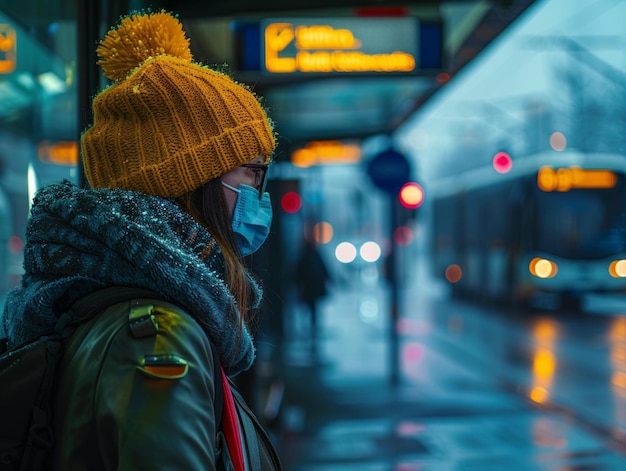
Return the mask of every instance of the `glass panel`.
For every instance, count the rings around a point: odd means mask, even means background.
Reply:
[[[44,184],[63,179],[77,182],[78,136],[76,53],[76,22],[75,7],[47,8],[47,3],[39,8],[28,5],[13,5],[0,8],[0,112],[0,301],[4,299],[7,290],[18,284],[22,270],[23,246],[30,202],[35,191]]]
[[[562,257],[587,259],[607,257],[625,250],[624,235],[626,231],[626,215],[623,196],[624,186],[624,176],[620,175],[617,186],[611,189],[582,189],[563,192],[547,192],[537,191],[537,212],[538,250]]]

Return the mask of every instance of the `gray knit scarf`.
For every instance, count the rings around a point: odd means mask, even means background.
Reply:
[[[170,200],[130,191],[101,189],[81,189],[68,181],[43,187],[35,197],[27,230],[24,258],[25,273],[20,287],[9,293],[2,316],[2,329],[9,340],[9,347],[51,330],[60,311],[85,294],[107,286],[129,286],[149,289],[194,315],[217,348],[227,374],[233,375],[250,367],[255,354],[252,338],[246,327],[239,340],[239,311],[235,300],[224,281],[224,259],[218,244],[202,226]],[[250,277],[254,293],[252,305],[257,307],[261,296],[259,285]]]

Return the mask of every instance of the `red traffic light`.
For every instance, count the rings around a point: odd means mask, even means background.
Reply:
[[[499,152],[494,155],[493,161],[493,166],[496,171],[503,174],[509,172],[512,167],[512,158],[508,153],[504,152]]]
[[[424,197],[424,193],[422,187],[418,184],[414,182],[409,182],[403,185],[398,194],[399,200],[402,206],[408,209],[415,209],[419,207],[423,202]]]
[[[280,203],[283,210],[288,213],[294,213],[298,212],[301,208],[302,204],[302,198],[297,192],[289,191],[284,194],[281,199]]]

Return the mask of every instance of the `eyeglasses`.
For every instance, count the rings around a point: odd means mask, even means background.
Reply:
[[[255,186],[259,193],[259,200],[265,191],[267,182],[266,176],[269,166],[268,164],[242,164],[241,166],[252,170],[255,174]]]

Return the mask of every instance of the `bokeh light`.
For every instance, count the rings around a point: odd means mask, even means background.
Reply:
[[[313,227],[313,236],[315,241],[319,244],[326,244],[330,242],[333,238],[334,232],[333,228],[331,224],[327,222],[317,222]]]
[[[353,243],[347,242],[343,242],[338,244],[335,250],[335,256],[339,262],[344,263],[350,263],[355,260],[357,254],[357,250]]]
[[[564,135],[560,132],[554,132],[550,137],[550,146],[556,151],[563,151],[566,147],[567,145],[567,141]]]
[[[399,200],[403,207],[410,209],[415,209],[419,207],[423,202],[424,197],[424,193],[422,187],[418,184],[414,182],[408,182],[400,188],[399,196]]]
[[[24,244],[21,238],[17,236],[11,236],[8,240],[8,248],[9,252],[16,255],[21,253],[23,249]]]
[[[499,152],[494,155],[493,161],[493,167],[497,172],[502,174],[507,173],[512,169],[512,158],[508,153],[504,152]]]
[[[359,316],[362,321],[366,323],[372,323],[378,320],[380,316],[380,311],[379,307],[378,298],[372,297],[364,300],[360,303],[359,310]]]
[[[302,204],[302,198],[298,193],[294,192],[287,192],[282,196],[281,201],[281,207],[285,212],[290,213],[294,213],[298,212],[301,208]]]
[[[531,274],[538,277],[543,279],[548,278],[552,278],[557,274],[558,270],[556,263],[546,259],[538,258],[538,257],[531,260],[529,264],[529,270]]]
[[[445,273],[445,277],[448,282],[452,283],[456,283],[460,281],[462,277],[462,271],[461,267],[457,264],[451,264],[446,268]]]
[[[626,277],[626,260],[615,260],[610,263],[609,268],[609,272],[612,277],[617,278],[622,278]]]
[[[410,227],[402,225],[396,228],[394,232],[393,237],[395,244],[399,246],[408,246],[414,239],[414,231]]]
[[[369,241],[362,244],[359,250],[359,253],[362,259],[367,262],[375,262],[380,259],[382,252],[380,245],[373,241]]]

